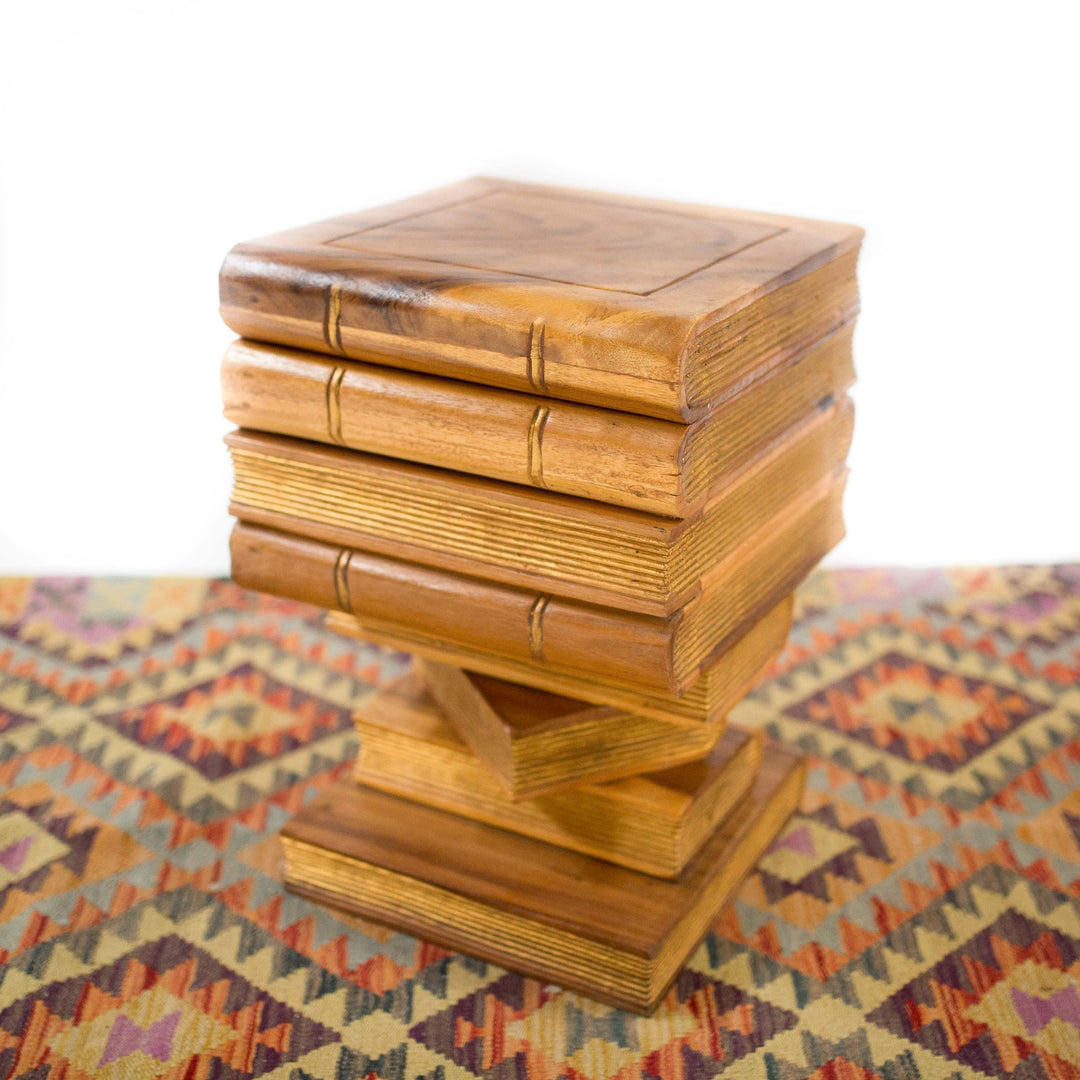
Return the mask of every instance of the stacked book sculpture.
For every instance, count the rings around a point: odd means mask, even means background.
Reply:
[[[232,573],[238,584],[325,607],[336,631],[412,653],[416,663],[400,681],[360,703],[355,718],[362,742],[354,782],[329,790],[285,828],[286,883],[297,892],[639,1012],[653,1008],[744,875],[775,839],[800,798],[805,764],[796,755],[725,726],[725,716],[781,649],[791,626],[792,590],[843,534],[841,503],[853,418],[851,336],[858,305],[855,268],[862,231],[849,226],[477,178],[396,204],[237,245],[221,268],[222,317],[242,338],[227,350],[221,375],[234,471]]]

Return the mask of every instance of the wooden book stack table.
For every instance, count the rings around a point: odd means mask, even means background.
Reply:
[[[242,338],[228,348],[221,372],[226,415],[239,426],[227,439],[234,466],[232,572],[238,584],[322,606],[338,632],[412,653],[412,670],[357,707],[361,748],[352,780],[328,791],[283,830],[287,885],[296,892],[638,1012],[652,1010],[739,882],[771,844],[800,799],[805,765],[797,755],[726,726],[726,714],[781,650],[791,626],[791,591],[843,534],[841,505],[853,419],[851,340],[858,304],[855,270],[862,231],[850,226],[478,178],[394,204],[237,245],[220,272],[222,318]]]

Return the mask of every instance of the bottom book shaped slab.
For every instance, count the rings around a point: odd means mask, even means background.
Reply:
[[[292,891],[636,1012],[651,1012],[738,885],[769,846],[799,802],[805,775],[804,760],[770,745],[749,795],[713,834],[676,880],[657,878],[358,785],[336,784],[292,820],[281,834],[286,857],[285,882]]]

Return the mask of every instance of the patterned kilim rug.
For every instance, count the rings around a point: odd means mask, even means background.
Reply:
[[[0,1077],[128,1080],[269,1077],[768,1077],[774,1080],[1001,1076],[1061,1080],[1080,1074],[1080,566],[967,571],[819,573],[801,592],[798,623],[786,653],[734,717],[804,750],[812,759],[807,794],[783,845],[769,853],[696,952],[656,1016],[643,1020],[400,934],[339,917],[283,892],[275,832],[325,785],[347,775],[356,747],[349,709],[404,668],[405,658],[334,638],[314,610],[204,580],[0,580]]]

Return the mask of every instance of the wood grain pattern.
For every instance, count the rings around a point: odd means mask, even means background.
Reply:
[[[676,877],[716,826],[746,794],[756,775],[762,752],[762,736],[728,729],[705,759],[603,783],[592,782],[526,800],[512,800],[484,761],[468,747],[437,703],[416,670],[366,700],[354,716],[361,743],[354,775],[358,782],[392,794],[461,815],[656,876]]]
[[[573,674],[526,661],[517,661],[412,633],[400,627],[382,627],[339,612],[330,612],[326,624],[337,633],[454,666],[599,705],[608,705],[670,724],[697,725],[715,723],[740,699],[784,646],[790,630],[792,601],[790,595],[748,628],[682,696],[642,690],[621,681],[606,681],[589,674]]]
[[[701,593],[704,577],[717,574],[739,545],[845,462],[853,428],[853,405],[846,397],[796,426],[709,500],[693,518],[677,520],[549,492],[282,437],[239,431],[226,436],[236,472],[230,511],[239,518],[334,543],[585,602],[661,616],[671,615]]]
[[[673,626],[671,621],[553,598],[543,609],[543,659],[534,658],[539,635],[531,615],[541,597],[534,593],[353,549],[347,549],[241,522],[234,529],[231,542],[233,580],[245,587],[347,612],[372,621],[410,627],[439,640],[462,640],[487,651],[507,653],[517,660],[563,668],[586,668],[593,676],[619,681],[627,677],[666,685],[670,680]]]
[[[609,706],[599,706],[416,657],[413,665],[426,684],[428,692],[475,754],[488,766],[510,800],[531,798],[586,782],[607,780],[698,760],[710,751],[724,731],[724,718],[694,726],[668,723]]]
[[[339,785],[324,793],[288,824],[281,835],[286,855],[285,883],[293,890],[428,939],[641,1012],[654,1006],[743,876],[771,842],[799,801],[804,777],[804,761],[769,746],[749,796],[715,831],[677,880],[657,878],[356,785]]]
[[[762,377],[690,427],[632,414],[555,400],[248,341],[233,342],[222,361],[221,381],[225,415],[239,427],[320,442],[679,518],[695,516],[713,492],[819,404],[840,398],[854,381],[851,323]]]
[[[347,549],[242,522],[234,529],[231,546],[233,579],[240,585],[356,615],[369,630],[387,629],[537,667],[606,682],[623,682],[633,689],[682,695],[737,639],[742,631],[785,597],[843,534],[841,509],[843,472],[812,488],[746,541],[705,581],[701,595],[676,614],[661,618],[539,594],[353,549]]]
[[[683,422],[698,418],[756,376],[853,318],[859,306],[854,267],[863,232],[859,228],[764,214],[669,203],[479,178],[379,209],[344,216],[236,246],[226,258],[220,274],[221,316],[244,337]]]

